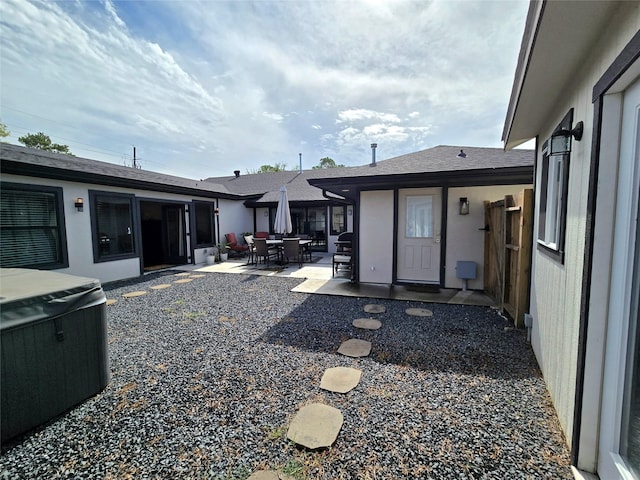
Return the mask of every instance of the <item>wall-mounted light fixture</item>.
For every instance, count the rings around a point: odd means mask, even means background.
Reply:
[[[550,144],[550,155],[567,154],[571,152],[571,138],[573,137],[576,141],[580,141],[582,137],[584,128],[582,120],[576,124],[576,125],[572,130],[562,129],[556,131],[552,134]]]
[[[216,209],[215,207],[213,211],[214,215],[214,216],[218,216],[219,214],[219,210],[216,206]]]
[[[75,200],[74,205],[77,211],[79,212],[83,212],[83,210],[84,202],[82,197],[77,197]]]
[[[469,202],[467,197],[460,197],[459,202],[460,203],[459,212],[460,215],[468,215],[469,213]]]

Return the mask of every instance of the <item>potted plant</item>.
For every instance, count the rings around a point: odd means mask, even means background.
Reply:
[[[216,262],[217,254],[217,247],[213,247],[210,252],[205,251],[205,256],[206,254],[205,260],[208,265],[212,265]]]
[[[225,243],[217,245],[218,250],[221,263],[228,260],[228,253],[229,249],[228,248],[229,243]]]

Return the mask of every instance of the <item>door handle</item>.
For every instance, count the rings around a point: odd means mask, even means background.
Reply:
[[[489,232],[491,231],[490,226],[489,224],[486,224],[485,227],[477,229],[481,231]]]

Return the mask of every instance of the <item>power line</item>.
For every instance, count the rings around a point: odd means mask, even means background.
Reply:
[[[61,140],[82,146],[78,148],[86,151],[106,155],[113,157],[117,157],[121,160],[125,160],[129,161],[133,159],[128,154],[112,150],[102,149],[98,149],[93,145],[62,137],[56,135],[54,140]],[[51,119],[38,115],[27,112],[26,111],[3,105],[2,108],[12,110],[32,117],[41,119],[51,123],[57,125],[81,132],[77,127],[59,122],[59,121]],[[28,134],[31,129],[13,124],[7,123],[6,125],[14,129],[24,130],[23,131]],[[149,160],[145,160],[145,162],[162,165],[163,163]]]

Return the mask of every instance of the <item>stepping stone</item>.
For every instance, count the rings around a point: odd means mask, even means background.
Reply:
[[[115,299],[107,299],[106,304],[107,306],[115,304],[118,301]]]
[[[279,472],[271,470],[261,470],[254,473],[247,478],[247,480],[293,480],[293,478],[289,476]]]
[[[160,284],[150,287],[150,288],[154,290],[158,290],[168,288],[172,286],[169,284]]]
[[[179,273],[174,276],[189,276],[192,274],[188,272],[182,272],[184,273]]]
[[[409,308],[405,311],[408,315],[412,316],[429,317],[433,316],[433,312],[431,310],[420,308]]]
[[[369,355],[371,350],[371,342],[363,340],[357,339],[351,339],[342,343],[338,350],[338,353],[348,356],[353,357],[364,357]]]
[[[364,306],[364,311],[367,313],[383,313],[386,311],[386,307],[382,305],[374,304],[368,304]]]
[[[193,274],[195,275],[190,275],[189,279],[190,278],[202,278],[206,276],[207,275],[201,274]]]
[[[352,325],[357,328],[371,330],[376,330],[382,327],[382,323],[378,320],[370,318],[360,318],[353,321]]]
[[[316,449],[330,446],[334,443],[341,428],[344,420],[342,413],[337,408],[322,404],[311,404],[300,409],[293,419],[287,433],[287,438],[295,443],[310,449]]]
[[[346,367],[334,367],[326,370],[321,380],[320,388],[330,391],[340,393],[347,393],[358,385],[363,371],[357,369]]]
[[[191,282],[193,279],[189,278],[185,278],[185,279],[176,280],[174,283],[178,284],[187,283]]]
[[[141,296],[145,295],[148,293],[145,291],[136,291],[132,292],[126,293],[122,295],[125,298],[129,298]]]

